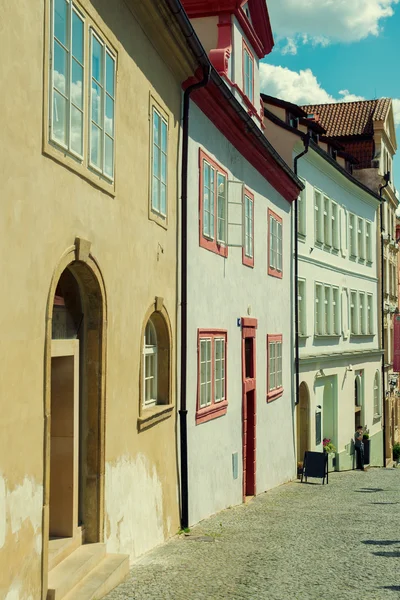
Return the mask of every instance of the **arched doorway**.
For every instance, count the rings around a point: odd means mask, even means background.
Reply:
[[[90,543],[102,541],[104,512],[103,502],[104,470],[104,397],[105,367],[105,295],[100,272],[92,259],[88,256],[86,262],[75,260],[75,249],[67,254],[52,282],[48,304],[46,354],[45,358],[46,374],[45,401],[45,496],[44,539],[59,538],[68,540],[71,546],[83,542]],[[49,547],[49,569],[51,564],[51,548]]]
[[[309,444],[309,391],[306,383],[302,382],[299,389],[299,403],[297,407],[296,423],[297,435],[297,462],[303,461],[305,451],[310,449]]]

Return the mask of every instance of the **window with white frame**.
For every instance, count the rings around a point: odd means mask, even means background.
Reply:
[[[332,201],[331,206],[331,217],[332,225],[331,223],[332,242],[332,246],[334,250],[339,250],[339,208],[336,203]]]
[[[350,332],[354,335],[371,335],[374,333],[373,320],[373,296],[363,291],[350,290]]]
[[[83,158],[84,114],[84,54],[84,18],[72,2],[65,0],[53,0],[53,36],[51,54],[51,97],[50,136],[52,140],[79,158]]]
[[[357,256],[357,241],[356,222],[356,218],[354,214],[350,213],[349,214],[349,240],[350,246],[349,250],[350,252],[350,256],[353,257],[353,258]]]
[[[152,211],[166,219],[167,211],[167,171],[168,131],[168,122],[165,116],[154,106],[152,108],[152,151],[151,162],[152,166],[151,173],[151,203]]]
[[[373,295],[371,294],[367,294],[367,329],[366,333],[371,336],[374,332],[374,323],[373,318],[374,320],[373,307]]]
[[[115,95],[115,58],[103,40],[91,29],[91,88],[90,95],[91,117],[90,140],[90,164],[95,170],[112,179],[114,174],[114,127]]]
[[[376,371],[374,379],[373,395],[374,401],[374,417],[376,418],[380,417],[381,412],[380,391],[380,375],[379,371]]]
[[[214,417],[226,412],[227,397],[226,390],[226,348],[227,336],[226,331],[219,331],[213,330],[207,331],[199,330],[198,347],[198,397],[196,421],[201,422],[208,419],[210,415]]]
[[[368,263],[372,263],[372,243],[371,228],[371,224],[368,220],[365,223],[365,235],[366,255],[366,259]]]
[[[350,330],[352,334],[358,334],[359,330],[358,319],[358,295],[356,291],[351,291],[350,294]]]
[[[267,352],[268,356],[267,361],[268,361],[267,370],[268,390],[267,399],[273,399],[282,393],[283,389],[282,368],[282,335],[267,335]]]
[[[65,151],[65,155],[73,155],[78,170],[82,165],[99,174],[111,184],[114,180],[116,56],[107,43],[98,33],[88,14],[84,14],[72,0],[52,0],[50,59],[50,86],[49,139],[52,146],[59,146]]]
[[[300,193],[297,200],[298,204],[298,233],[301,237],[306,235],[306,187],[304,189]],[[306,186],[306,185],[305,181],[301,179],[302,183]]]
[[[244,252],[244,263],[254,265],[254,197],[247,191],[245,191],[244,198],[245,217],[244,226],[245,241]]]
[[[367,320],[366,299],[366,295],[365,293],[360,291],[359,294],[358,300],[359,306],[358,305],[359,311],[359,333],[363,335],[367,334]]]
[[[306,334],[306,281],[303,279],[298,279],[298,310],[299,316],[298,327],[300,336],[305,336]]]
[[[144,369],[143,383],[144,385],[144,392],[143,396],[144,400],[144,406],[151,406],[157,404],[157,381],[158,361],[157,357],[158,353],[156,329],[150,318],[147,324],[145,330],[143,351]]]
[[[254,74],[254,60],[252,55],[249,49],[243,39],[243,85],[244,89],[243,90],[248,99],[253,103]]]
[[[200,153],[200,167],[201,187],[200,196],[201,228],[201,245],[217,253],[222,253],[222,246],[226,251],[227,235],[227,174],[210,158],[201,150]]]
[[[315,222],[315,240],[316,242],[324,245],[325,249],[339,250],[339,208],[337,204],[327,196],[315,189],[314,194]]]
[[[358,218],[357,239],[358,252],[358,256],[360,260],[364,260],[365,258],[365,235],[364,231],[365,227],[365,223],[364,219],[360,218]]]
[[[365,219],[358,217],[351,213],[349,213],[349,249],[351,258],[357,258],[361,261],[366,260],[369,265],[372,264],[372,244],[373,244],[371,232],[372,232],[372,226],[371,222]]]
[[[269,265],[268,274],[278,277],[282,277],[283,248],[282,231],[282,219],[272,211],[268,209],[269,231]]]
[[[328,336],[336,336],[340,335],[340,313],[339,288],[328,284],[316,283],[315,286],[315,335]]]
[[[170,335],[170,330],[164,315],[162,311],[154,311],[146,322],[143,335],[141,379],[141,407],[140,411],[160,405],[169,405],[172,403],[170,395],[171,362]]]

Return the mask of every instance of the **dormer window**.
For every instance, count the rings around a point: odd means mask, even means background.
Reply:
[[[247,1],[242,7],[242,9],[246,16],[249,21],[251,22],[251,18],[250,14],[249,5]]]
[[[243,90],[248,99],[253,103],[254,93],[254,59],[248,47],[243,40]]]
[[[287,113],[287,124],[291,126],[292,128],[297,129],[298,129],[299,120],[297,116],[296,118],[292,113],[288,112]]]

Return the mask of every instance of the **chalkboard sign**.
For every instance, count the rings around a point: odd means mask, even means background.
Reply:
[[[325,452],[316,452],[306,451],[304,455],[303,465],[303,469],[301,477],[301,482],[303,482],[303,475],[307,482],[307,477],[314,477],[323,479],[323,485],[325,482],[325,476],[328,485],[328,454]]]
[[[321,443],[322,434],[321,419],[321,412],[316,412],[315,417],[315,422],[316,440],[315,442],[316,446],[320,445]]]

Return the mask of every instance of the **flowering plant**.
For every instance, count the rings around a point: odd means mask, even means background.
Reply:
[[[329,438],[324,438],[323,441],[323,448],[325,452],[330,453],[334,453],[336,452],[336,448]]]

